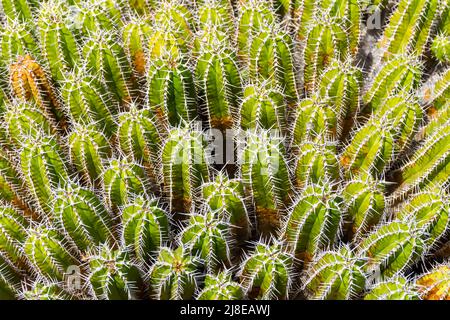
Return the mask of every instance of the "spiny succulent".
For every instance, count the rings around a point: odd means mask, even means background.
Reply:
[[[190,299],[211,300],[276,299],[448,299],[450,148],[450,70],[449,66],[450,0],[199,0],[0,0],[0,299],[46,300],[113,299]]]

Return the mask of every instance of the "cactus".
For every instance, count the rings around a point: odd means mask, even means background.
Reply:
[[[132,69],[128,62],[125,51],[121,45],[115,42],[111,35],[105,32],[99,32],[91,37],[83,46],[83,53],[88,67],[94,75],[101,79],[102,82],[106,84],[109,90],[117,102],[123,105],[131,102],[131,97],[135,88],[135,83],[132,77]]]
[[[24,300],[48,300],[52,301],[57,300],[73,300],[74,296],[63,290],[57,283],[48,281],[44,279],[39,279],[32,283],[29,288],[20,293]]]
[[[204,148],[205,142],[202,134],[198,132],[185,129],[174,129],[169,132],[169,135],[163,147],[162,156],[162,166],[165,190],[164,190],[170,206],[170,211],[175,212],[188,212],[195,207],[195,196],[199,190],[198,190],[203,182],[208,182],[209,178],[209,171],[205,156]]]
[[[365,179],[352,180],[348,182],[342,192],[344,200],[345,211],[347,215],[348,222],[351,227],[349,231],[352,238],[360,240],[375,226],[376,226],[383,216],[386,205],[386,201],[383,192],[382,184],[366,177]]]
[[[396,55],[387,62],[381,65],[381,66],[378,70],[374,70],[371,83],[363,96],[363,101],[369,110],[373,110],[379,108],[386,98],[400,92],[407,93],[412,91],[417,88],[421,75],[421,68],[416,59],[411,56],[403,55]]]
[[[338,120],[338,127],[341,132],[337,132],[341,139],[344,134],[344,137],[353,124],[353,120],[360,107],[360,88],[362,81],[362,73],[360,69],[351,65],[352,61],[349,57],[343,64],[336,60],[331,63],[324,71],[318,85],[318,94],[325,100],[327,105],[333,106]]]
[[[450,27],[450,0],[111,0],[0,0],[0,287],[0,299],[38,300],[159,299],[241,300],[268,299],[448,299],[450,152],[450,72],[448,54]]]
[[[383,121],[385,127],[390,127],[394,140],[394,144],[397,148],[396,152],[399,153],[408,147],[417,132],[420,125],[423,119],[423,111],[419,104],[411,98],[400,95],[396,95],[386,99],[383,104],[379,108],[375,110],[373,116]]]
[[[27,237],[27,231],[29,224],[27,220],[15,209],[13,207],[3,206],[0,209],[0,229],[1,233],[0,238],[0,254],[11,263],[15,266],[21,268],[26,268],[27,260],[22,249],[24,243]]]
[[[198,284],[198,274],[199,262],[197,258],[189,253],[183,246],[181,246],[174,250],[166,247],[161,248],[156,262],[152,267],[150,275],[150,287],[153,295],[157,298],[163,300],[169,300],[192,299],[197,288]]]
[[[128,203],[133,196],[143,196],[147,194],[147,187],[148,183],[144,168],[140,165],[135,163],[124,157],[125,158],[111,159],[108,166],[107,166],[102,174],[103,185],[103,189],[105,193],[106,203],[113,211],[117,211],[119,207]]]
[[[35,271],[41,276],[50,280],[59,281],[63,281],[68,271],[71,266],[79,266],[80,263],[76,257],[69,251],[63,238],[58,232],[42,225],[28,230],[28,235],[23,246],[23,249],[26,256],[31,263]]]
[[[435,186],[437,187],[445,185],[449,179],[447,172],[449,150],[450,146],[448,139],[450,132],[450,126],[443,126],[425,139],[423,143],[413,154],[410,158],[400,169],[400,178],[399,184],[393,196],[395,198],[402,198],[411,193],[418,188],[423,188],[427,186]]]
[[[158,251],[169,239],[169,223],[167,215],[162,208],[158,205],[158,201],[154,199],[147,199],[142,197],[138,197],[133,201],[124,206],[122,210],[122,232],[121,239],[123,245],[127,247],[132,248],[132,252],[139,262],[150,263],[151,259],[155,256]]]
[[[366,237],[360,244],[357,249],[357,255],[363,258],[367,259],[363,269],[368,273],[374,272],[379,275],[381,280],[388,279],[397,275],[409,268],[420,259],[427,249],[427,245],[422,238],[422,232],[420,227],[413,221],[407,221],[403,222],[394,220],[380,226]]]
[[[192,254],[201,258],[205,263],[207,272],[212,273],[222,268],[222,265],[226,266],[230,266],[230,246],[227,231],[229,229],[228,225],[221,220],[215,218],[213,212],[208,211],[203,214],[194,214],[190,216],[188,224],[181,234],[181,241],[184,247]]]
[[[443,239],[448,232],[450,225],[449,215],[450,209],[447,196],[440,190],[437,187],[436,189],[426,190],[422,190],[422,192],[412,197],[404,206],[397,215],[399,219],[408,220],[414,220],[417,222],[417,226],[424,229],[423,239],[428,247],[434,247],[439,241]]]
[[[244,90],[243,99],[240,108],[240,125],[243,130],[259,128],[266,129],[271,129],[284,130],[286,126],[286,119],[284,119],[285,110],[284,105],[284,97],[281,91],[267,88],[265,83],[258,85],[253,85],[247,86]]]
[[[92,287],[94,293],[97,299],[106,300],[134,300],[140,297],[143,284],[142,275],[137,265],[130,257],[130,253],[122,249],[111,249],[106,245],[102,245],[88,256],[90,270],[89,281]]]
[[[291,190],[291,186],[289,174],[289,168],[286,162],[284,154],[285,152],[279,136],[272,135],[271,131],[257,131],[246,134],[246,145],[240,156],[240,160],[242,173],[241,173],[245,188],[247,193],[252,195],[256,209],[257,225],[258,230],[263,234],[269,234],[274,232],[280,225],[280,211],[287,204]]]
[[[364,289],[366,280],[363,268],[364,261],[359,258],[354,256],[350,248],[345,246],[335,251],[326,251],[320,254],[311,263],[307,270],[304,283],[307,290],[309,299],[318,300],[347,300],[359,296]]]
[[[242,3],[239,9],[239,14],[237,20],[238,27],[237,28],[237,40],[239,55],[243,60],[248,60],[250,52],[249,52],[252,41],[256,34],[265,27],[273,24],[276,18],[274,13],[271,9],[267,2],[255,0],[257,1],[246,1]]]
[[[450,294],[450,269],[447,262],[436,266],[431,270],[425,274],[420,276],[416,281],[416,285],[420,295],[422,299],[427,300],[449,300]]]
[[[283,91],[288,101],[295,102],[297,98],[297,87],[293,59],[293,46],[292,39],[284,32],[275,28],[268,29],[266,28],[255,34],[252,40],[249,51],[249,78],[269,81],[275,86],[279,86]]]
[[[88,127],[78,126],[73,129],[68,138],[68,144],[70,152],[70,161],[73,163],[83,180],[92,185],[94,185],[104,170],[104,164],[107,158],[111,156],[111,148],[106,137],[101,133],[92,128]]]
[[[231,128],[233,123],[233,114],[237,112],[239,106],[238,102],[242,94],[240,74],[234,53],[226,48],[220,47],[211,49],[205,49],[201,53],[197,61],[195,72],[195,77],[198,82],[199,96],[204,102],[206,112],[210,127],[222,130]]]
[[[243,282],[243,285],[249,297],[265,300],[272,299],[287,299],[289,295],[289,291],[293,281],[293,271],[292,267],[293,261],[293,257],[289,252],[285,251],[280,243],[270,245],[263,243],[257,243],[252,253],[248,254],[243,262],[239,274]]]
[[[433,53],[433,54],[440,62],[445,63],[449,63],[450,61],[450,36],[444,34],[440,34],[435,37],[432,44],[431,49]]]
[[[375,178],[382,176],[384,169],[391,161],[394,155],[394,138],[390,129],[385,127],[385,123],[379,119],[370,120],[366,124],[355,131],[351,141],[345,148],[340,157],[340,163],[344,171],[344,175],[348,179],[369,175]]]
[[[202,195],[212,212],[214,212],[219,219],[223,220],[230,225],[233,238],[237,239],[238,242],[247,240],[249,236],[251,227],[247,208],[246,209],[244,189],[242,181],[235,179],[229,179],[224,173],[219,173],[213,181],[202,184]]]
[[[390,280],[385,281],[377,283],[371,290],[369,293],[364,296],[364,300],[419,300],[419,294],[407,279],[403,277],[397,277]]]
[[[329,143],[325,143],[309,141],[306,141],[298,146],[295,168],[295,183],[300,189],[310,184],[318,184],[330,181],[338,181],[340,174],[339,162],[336,155],[335,147]]]
[[[18,18],[22,21],[29,21],[33,19],[33,10],[38,6],[38,1],[34,0],[1,0],[1,7],[2,11],[6,17],[10,19],[14,19]]]
[[[70,240],[74,242],[80,251],[86,252],[92,247],[106,242],[113,243],[114,236],[112,233],[112,219],[97,196],[90,190],[79,186],[75,184],[68,184],[65,188],[56,190],[52,213],[54,219]]]
[[[334,109],[329,106],[322,98],[316,95],[314,97],[301,100],[295,111],[292,128],[293,133],[292,146],[301,145],[304,141],[317,139],[326,140],[334,140],[339,129],[338,124],[337,115]]]
[[[10,65],[10,84],[16,96],[20,99],[28,101],[33,101],[43,110],[49,115],[49,118],[53,116],[57,121],[61,121],[61,126],[65,129],[65,124],[63,121],[63,114],[60,103],[57,98],[53,88],[44,70],[29,54],[23,56],[19,56],[16,62]]]
[[[113,116],[116,112],[115,108],[106,95],[106,91],[99,81],[88,73],[82,67],[72,72],[66,73],[66,81],[61,82],[61,94],[65,105],[66,111],[72,123],[88,125],[95,125],[98,129],[102,131],[109,137],[115,132],[116,126]]]
[[[26,26],[26,24],[17,19],[14,20],[9,20],[4,27],[4,30],[1,34],[1,50],[2,64],[7,63],[8,64],[14,62],[17,58],[17,56],[23,56],[29,54],[34,56],[41,54],[36,40],[34,36],[30,30]]]
[[[230,273],[222,272],[216,275],[207,275],[205,281],[205,286],[203,290],[199,293],[196,299],[199,300],[240,300],[244,298],[243,288],[237,283],[232,281]]]
[[[38,24],[43,55],[47,62],[54,80],[64,80],[64,71],[72,70],[79,61],[80,59],[80,54],[75,36],[67,25],[63,20],[64,14],[62,2],[54,1],[56,2],[44,2],[40,8]]]
[[[341,212],[343,205],[343,201],[341,196],[333,193],[330,185],[325,183],[323,186],[313,184],[306,187],[294,203],[283,228],[283,237],[291,248],[295,251],[296,255],[307,261],[311,260],[313,256],[321,250],[330,248],[336,240],[341,227],[342,221]]]
[[[147,174],[154,185],[156,185],[159,178],[159,174],[160,166],[158,162],[160,155],[162,137],[155,118],[148,109],[144,109],[138,110],[133,104],[128,112],[118,114],[118,143],[121,150],[135,162],[141,164],[146,168]]]
[[[379,43],[384,52],[384,59],[389,60],[392,55],[403,53],[411,53],[417,55],[421,55],[426,48],[433,26],[439,18],[438,12],[441,8],[440,1],[436,0],[401,0],[396,9],[390,18],[389,22]]]
[[[20,164],[25,183],[32,196],[33,200],[44,213],[50,214],[52,209],[48,200],[53,198],[53,192],[57,187],[65,184],[68,180],[68,174],[61,150],[54,138],[43,136],[25,139],[20,155]]]
[[[302,54],[302,63],[304,70],[304,87],[306,92],[310,94],[317,90],[321,74],[331,63],[335,59],[340,61],[344,60],[349,51],[349,42],[344,27],[336,19],[326,16],[317,23],[308,28],[304,48]]]
[[[148,39],[147,35],[151,33],[151,28],[150,24],[146,21],[141,19],[137,19],[131,21],[124,26],[123,31],[123,41],[125,50],[130,61],[135,71],[139,76],[143,76],[145,73],[147,64],[146,51]]]
[[[4,121],[7,125],[6,130],[6,135],[9,141],[18,146],[21,146],[24,140],[29,137],[39,137],[39,135],[51,135],[56,134],[56,129],[52,119],[49,119],[45,113],[33,103],[17,101],[7,104],[7,109],[3,116]]]
[[[148,88],[147,97],[148,104],[155,114],[158,120],[164,124],[176,126],[180,124],[184,121],[188,122],[194,120],[197,115],[195,102],[196,96],[192,73],[187,68],[185,63],[181,57],[173,56],[169,56],[156,59],[151,61],[147,73]]]
[[[17,271],[13,266],[4,259],[0,252],[0,300],[13,300],[17,299],[17,292],[20,285],[20,277]]]

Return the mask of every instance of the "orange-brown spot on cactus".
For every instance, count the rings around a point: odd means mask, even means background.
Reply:
[[[441,266],[430,273],[418,279],[416,283],[421,293],[424,300],[450,300],[450,267],[446,266]]]
[[[432,106],[427,109],[427,114],[430,119],[436,119],[438,116],[438,110],[433,106]]]
[[[343,167],[348,167],[350,164],[351,158],[347,156],[343,156],[342,158],[341,156],[340,162]]]
[[[146,67],[146,63],[145,54],[143,50],[138,50],[134,55],[134,59],[133,61],[135,69],[140,75],[143,75],[145,73]]]
[[[277,210],[273,209],[257,207],[256,209],[256,213],[258,225],[258,229],[260,230],[263,235],[268,235],[276,233],[281,224],[281,221],[279,213]]]
[[[231,116],[221,117],[216,117],[212,116],[210,121],[211,127],[216,128],[222,130],[232,128],[233,122],[233,120]]]

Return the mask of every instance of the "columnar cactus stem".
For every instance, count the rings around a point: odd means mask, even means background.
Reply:
[[[280,86],[289,102],[295,102],[298,96],[293,57],[293,45],[291,37],[286,33],[274,26],[270,28],[265,28],[253,36],[249,51],[250,52],[249,61],[249,76],[252,80],[256,79],[263,80],[270,82],[275,86]]]
[[[130,253],[123,249],[114,250],[110,248],[106,245],[102,245],[88,257],[90,270],[89,281],[92,287],[94,293],[97,299],[106,300],[134,300],[140,298],[142,294],[143,281],[141,273],[136,263],[130,258]]]
[[[318,88],[319,94],[328,105],[333,106],[338,120],[338,129],[340,127],[339,138],[345,138],[345,136],[353,125],[353,119],[360,107],[360,88],[362,81],[362,73],[360,69],[352,65],[352,60],[347,58],[344,64],[335,60],[323,72]]]
[[[230,266],[231,261],[230,246],[230,242],[228,234],[229,227],[228,224],[214,216],[214,212],[208,211],[202,214],[195,214],[191,215],[188,223],[181,235],[181,241],[187,250],[188,249],[192,254],[201,258],[205,262],[207,273],[214,273],[223,268],[224,267]]]
[[[107,98],[105,89],[98,79],[88,73],[82,68],[77,68],[74,72],[66,73],[66,80],[61,82],[61,94],[68,114],[72,123],[88,125],[94,124],[97,128],[105,133],[110,138],[113,134],[117,126],[114,121],[113,117],[116,112],[116,108],[112,102]]]
[[[202,195],[210,209],[215,213],[218,218],[223,220],[230,225],[233,238],[235,238],[239,241],[243,241],[247,240],[250,234],[250,222],[245,202],[244,188],[242,182],[237,179],[229,179],[224,173],[219,173],[213,181],[202,185]]]
[[[124,49],[119,43],[115,42],[111,35],[102,31],[95,34],[89,38],[84,45],[83,52],[87,65],[90,69],[93,75],[101,79],[108,87],[110,92],[121,105],[125,105],[131,102],[131,97],[134,90],[135,92],[135,85],[132,73],[132,69],[128,62]]]
[[[284,96],[282,92],[272,88],[267,83],[262,83],[260,84],[247,86],[244,90],[243,99],[240,106],[240,125],[243,130],[258,128],[280,130],[284,131],[286,127],[284,100]]]
[[[343,208],[343,201],[341,196],[332,192],[330,185],[324,184],[323,186],[311,185],[307,186],[300,196],[295,202],[284,225],[283,232],[283,236],[286,240],[291,248],[295,251],[296,255],[307,261],[311,261],[314,255],[321,250],[330,248],[336,240],[341,227],[342,221],[341,212]]]
[[[409,53],[417,55],[421,55],[426,48],[435,22],[439,17],[438,11],[442,9],[439,0],[401,0],[396,9],[390,18],[389,22],[378,45],[385,51],[383,59],[388,60],[393,55],[401,53]]]
[[[445,236],[448,232],[450,228],[450,209],[448,196],[444,194],[444,192],[438,188],[427,190],[423,190],[418,194],[414,196],[402,207],[397,215],[398,218],[406,221],[411,220],[415,220],[418,227],[424,229],[423,239],[427,245],[432,248],[436,246]]]
[[[165,191],[166,196],[170,205],[170,211],[175,212],[190,212],[191,209],[195,208],[194,197],[203,182],[209,181],[209,171],[205,156],[205,141],[203,135],[199,132],[186,129],[174,129],[169,132],[169,135],[163,147],[162,156],[162,167]]]
[[[150,264],[151,259],[157,254],[159,249],[169,240],[169,221],[166,212],[158,205],[158,201],[154,199],[148,199],[139,197],[123,207],[122,212],[122,231],[121,240],[123,245],[132,249],[132,252],[139,261],[146,264]]]
[[[340,164],[344,170],[344,174],[347,179],[350,179],[368,175],[378,178],[382,176],[385,168],[391,161],[394,155],[394,138],[390,128],[386,128],[383,121],[374,119],[369,121],[363,126],[356,130],[351,141],[345,148],[340,157]]]
[[[163,125],[168,126],[169,124],[175,126],[179,125],[185,121],[189,122],[195,119],[197,115],[196,98],[195,88],[193,78],[183,58],[175,56],[169,55],[150,61],[147,73],[147,81],[148,85],[147,100],[149,106]]]
[[[30,287],[20,293],[21,297],[25,300],[43,300],[43,301],[47,300],[51,301],[60,300],[72,300],[76,298],[67,292],[66,292],[55,282],[49,281],[45,279],[38,279],[32,283]]]
[[[295,115],[293,121],[293,139],[291,143],[293,147],[301,145],[304,141],[317,139],[327,141],[334,140],[337,136],[337,134],[340,130],[336,111],[328,105],[324,99],[319,96],[313,96],[312,98],[308,98],[301,100],[295,111]]]
[[[123,31],[123,41],[125,50],[130,61],[137,75],[142,76],[145,74],[147,64],[146,51],[148,39],[148,34],[152,33],[151,32],[151,25],[144,19],[134,19],[125,25]]]
[[[427,186],[432,186],[441,187],[449,180],[448,169],[450,165],[449,159],[450,153],[450,144],[448,141],[450,138],[450,126],[442,126],[425,139],[423,143],[413,154],[410,158],[399,171],[400,175],[398,187],[393,195],[394,198],[402,198],[406,196],[419,188],[421,189]]]
[[[399,92],[408,93],[417,88],[422,73],[420,65],[414,57],[406,55],[396,55],[387,62],[382,64],[379,70],[374,70],[372,83],[363,96],[363,102],[366,104],[370,111],[379,108],[385,99]]]
[[[330,16],[319,20],[319,23],[315,24],[308,28],[304,48],[302,54],[302,63],[304,71],[304,88],[309,95],[316,90],[317,90],[321,74],[331,63],[335,59],[343,62],[349,51],[349,40],[347,36],[343,25]]]
[[[151,269],[150,278],[150,285],[151,291],[155,298],[162,300],[181,300],[192,299],[197,288],[198,282],[198,276],[199,260],[189,252],[182,246],[181,246],[174,250],[164,247],[160,250],[158,259]]]
[[[423,99],[423,103],[428,106],[432,109],[431,111],[444,109],[450,99],[450,67],[448,67],[441,73],[439,73],[434,76],[424,85],[422,89]]]
[[[261,243],[257,243],[252,253],[247,256],[243,262],[239,274],[243,283],[243,286],[247,292],[247,295],[251,298],[266,300],[275,299],[288,299],[289,293],[293,280],[294,275],[293,270],[293,263],[294,259],[292,255],[284,249],[281,243],[276,243],[272,245]]]
[[[39,56],[39,47],[36,40],[31,32],[27,27],[25,23],[21,22],[17,19],[13,20],[8,20],[1,35],[1,54],[2,60],[1,64],[7,63],[11,63],[15,62],[18,56],[23,56],[27,54],[35,56]]]
[[[156,118],[148,108],[138,110],[135,105],[131,105],[129,111],[118,115],[118,140],[120,149],[135,162],[143,165],[146,169],[148,175],[155,189],[159,189],[160,173],[161,168],[158,159],[160,158],[162,139],[160,131],[158,127]]]
[[[2,11],[8,18],[12,20],[18,18],[22,21],[33,21],[33,13],[34,9],[38,6],[39,2],[35,0],[1,0],[1,7]]]
[[[304,283],[307,291],[309,299],[318,300],[348,300],[360,296],[364,289],[366,280],[363,268],[364,261],[354,255],[349,247],[345,246],[335,251],[326,251],[318,255],[311,263],[306,271]]]
[[[104,165],[107,159],[112,156],[112,151],[106,136],[102,133],[91,127],[78,126],[73,129],[68,138],[68,143],[70,154],[70,161],[76,168],[83,180],[90,185],[98,185],[99,183],[98,179],[104,170]]]
[[[450,266],[448,262],[436,266],[431,270],[417,279],[416,281],[416,285],[422,299],[427,300],[449,300],[450,296]]]
[[[402,222],[394,220],[378,227],[361,242],[357,249],[357,255],[366,259],[364,270],[368,273],[375,273],[382,280],[399,275],[418,261],[428,248],[422,238],[422,234],[421,230],[414,221]]]
[[[386,202],[381,183],[374,181],[368,176],[364,179],[352,180],[347,184],[342,192],[345,205],[345,211],[348,216],[347,218],[351,227],[350,231],[350,237],[358,241],[364,237],[382,218],[386,206]]]
[[[175,34],[177,38],[179,38],[188,43],[192,40],[194,31],[195,31],[194,18],[189,10],[185,4],[183,0],[164,0],[159,3],[154,15],[154,20],[156,25],[160,25],[168,28],[172,30]]]
[[[59,81],[64,80],[64,72],[73,69],[80,59],[79,49],[74,35],[67,25],[64,20],[64,4],[61,2],[58,1],[54,2],[44,2],[40,8],[38,23],[43,56],[46,60],[49,66],[52,76],[55,81]]]
[[[247,143],[245,148],[240,156],[240,160],[242,164],[242,170],[241,174],[246,190],[247,194],[251,195],[256,209],[257,227],[261,234],[266,235],[276,232],[276,229],[280,227],[281,215],[281,211],[290,200],[291,185],[289,169],[285,157],[285,151],[281,141],[280,136],[276,136],[271,133],[278,133],[262,130],[247,133],[245,138]]]
[[[144,168],[140,165],[131,161],[124,157],[123,158],[111,159],[109,164],[105,169],[102,175],[103,185],[107,206],[117,213],[118,208],[128,203],[133,196],[143,196],[147,194],[147,180]]]
[[[18,147],[22,146],[24,140],[29,137],[36,137],[43,134],[50,135],[58,133],[55,126],[52,122],[52,119],[49,119],[43,110],[42,110],[33,103],[17,101],[7,104],[7,110],[4,115],[4,120],[7,125],[6,132],[6,138]]]
[[[114,238],[112,231],[112,219],[101,202],[93,192],[88,189],[79,186],[75,184],[68,184],[65,188],[56,190],[53,205],[53,217],[56,223],[73,242],[75,243],[79,250],[85,253],[94,246],[107,242],[113,244]]]
[[[417,291],[411,283],[404,277],[400,276],[389,280],[380,282],[373,286],[368,294],[365,295],[364,300],[419,300],[419,295]]]
[[[18,294],[18,290],[20,287],[20,282],[21,280],[19,274],[15,268],[8,262],[4,259],[0,252],[0,300],[13,300],[17,299]]]
[[[26,269],[27,265],[27,260],[23,252],[22,247],[27,237],[27,229],[29,225],[28,221],[16,210],[12,207],[6,206],[0,206],[0,255],[2,256],[15,266],[22,269]]]
[[[252,40],[257,34],[261,30],[268,26],[273,25],[276,20],[275,15],[268,2],[255,0],[257,1],[249,1],[241,2],[239,9],[238,26],[237,40],[239,53],[240,58],[247,62],[250,54],[250,47]]]
[[[28,235],[23,248],[28,259],[38,274],[48,279],[58,281],[63,281],[68,271],[69,267],[74,266],[78,266],[81,264],[77,259],[67,248],[62,236],[53,229],[50,229],[43,226],[39,226],[28,230]]]
[[[390,127],[394,141],[394,145],[397,153],[401,152],[409,146],[418,130],[419,127],[423,120],[423,111],[421,107],[413,98],[399,94],[386,99],[383,104],[376,109],[373,116],[374,118],[379,119],[383,122],[385,127]]]
[[[435,37],[432,44],[431,49],[433,53],[433,54],[440,62],[445,63],[449,63],[450,61],[450,35],[440,34]]]
[[[25,140],[20,155],[20,164],[24,179],[33,199],[41,210],[46,214],[50,214],[52,210],[51,206],[48,200],[53,198],[53,193],[54,189],[65,184],[68,180],[68,174],[65,163],[62,157],[62,153],[59,146],[56,142],[54,138],[42,136],[35,138],[29,138]]]
[[[340,176],[340,171],[339,162],[336,155],[335,147],[329,143],[306,141],[296,147],[296,159],[294,175],[295,175],[295,183],[297,187],[301,189],[310,184],[320,184],[326,182],[337,182]]]
[[[203,101],[210,126],[222,130],[231,128],[233,124],[233,115],[237,113],[239,109],[239,100],[242,94],[241,82],[241,78],[234,52],[222,47],[214,47],[216,48],[203,50],[198,59],[195,72],[195,77],[198,82],[199,96]]]
[[[32,100],[42,109],[50,115],[53,114],[57,121],[61,121],[60,123],[64,129],[63,115],[60,104],[52,87],[42,67],[29,55],[19,56],[16,63],[10,64],[10,80],[11,86],[16,96],[19,98],[27,101]]]
[[[244,297],[243,288],[237,283],[232,281],[230,274],[226,272],[222,272],[216,275],[207,275],[205,279],[205,284],[203,289],[197,297],[197,300],[242,300]]]

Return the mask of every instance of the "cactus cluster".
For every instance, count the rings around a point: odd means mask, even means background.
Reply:
[[[339,299],[384,300],[450,299],[450,0],[332,0],[267,1],[263,0],[0,0],[0,299],[50,300],[87,299],[188,299],[211,300],[271,299]]]

